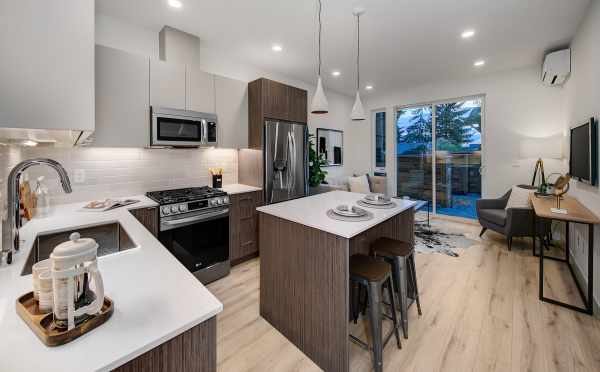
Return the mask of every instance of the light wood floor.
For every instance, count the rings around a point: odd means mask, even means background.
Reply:
[[[477,238],[479,230],[477,226],[437,220],[435,224],[444,228],[463,231],[477,243],[466,250],[460,250],[461,257],[454,258],[438,254],[418,254],[416,260],[423,312],[421,317],[417,317],[415,305],[409,311],[409,340],[402,339],[402,350],[398,350],[392,340],[386,347],[384,357],[384,371],[600,371],[600,320],[538,301],[538,259],[531,256],[531,240],[516,240],[513,244],[513,252],[508,252],[503,237],[489,231],[481,240]],[[224,372],[265,371],[271,372],[321,371],[316,365],[259,316],[259,260],[255,259],[234,268],[231,275],[207,286],[224,303],[224,312],[218,316],[218,370]],[[577,292],[564,265],[547,261],[546,294],[578,303]],[[353,346],[351,362],[353,371],[371,371],[370,354]],[[365,326],[360,326],[352,328],[364,334]]]

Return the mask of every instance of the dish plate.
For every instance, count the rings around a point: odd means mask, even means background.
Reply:
[[[336,214],[347,217],[362,217],[366,215],[367,211],[361,208],[354,206],[342,205],[340,205],[333,209],[333,210]]]
[[[393,203],[390,199],[385,198],[376,200],[366,198],[361,199],[361,201],[367,204],[379,206],[384,206],[389,205]]]

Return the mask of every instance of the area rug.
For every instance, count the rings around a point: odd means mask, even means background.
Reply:
[[[429,226],[422,224],[417,224],[415,227],[415,250],[419,253],[439,253],[454,257],[459,257],[457,250],[460,249],[466,249],[478,243],[477,241],[466,237],[463,233],[449,231],[448,229],[443,229],[433,226]]]

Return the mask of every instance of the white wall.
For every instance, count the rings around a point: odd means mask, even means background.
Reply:
[[[572,74],[566,85],[567,95],[567,127],[574,126],[588,121],[590,117],[595,116],[598,120],[600,113],[600,1],[594,0],[572,43]],[[574,226],[571,230],[571,251],[580,270],[587,281],[588,231],[584,226]],[[575,196],[600,217],[600,188],[577,182],[572,182],[570,194]],[[594,276],[595,298],[597,302],[600,298],[600,276],[598,271],[600,263],[600,228],[595,226],[594,242],[595,246],[594,257],[595,272]]]
[[[483,160],[485,167],[482,183],[484,197],[493,197],[501,195],[513,185],[530,183],[536,159],[520,159],[519,150],[520,139],[531,137],[547,137],[564,133],[564,103],[566,95],[563,88],[553,88],[542,85],[539,76],[539,67],[531,67],[485,77],[476,77],[467,80],[449,81],[424,85],[408,89],[402,89],[390,95],[369,99],[368,104],[371,109],[385,108],[387,112],[386,143],[386,163],[388,175],[395,175],[395,123],[394,106],[405,105],[475,95],[485,95],[485,105],[483,137]],[[546,174],[564,171],[564,160],[545,160]],[[395,177],[388,177],[388,188],[395,189]]]
[[[370,160],[363,156],[362,149],[370,149],[370,140],[366,140],[371,134],[367,123],[357,124],[352,122],[349,118],[353,102],[352,97],[336,93],[326,89],[327,96],[330,106],[328,115],[309,115],[309,133],[315,133],[318,127],[344,130],[344,166],[326,168],[332,177],[368,172],[370,168]],[[114,17],[96,14],[96,43],[158,59],[159,51],[158,30],[149,29],[133,26]],[[279,74],[275,74],[235,60],[229,57],[220,51],[207,48],[200,46],[200,68],[208,72],[247,82],[263,77],[275,80],[307,90],[310,101],[315,89],[313,85]],[[350,149],[349,144],[358,144],[362,151],[356,151],[356,147]]]

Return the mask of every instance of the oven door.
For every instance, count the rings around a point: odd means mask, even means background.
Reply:
[[[203,120],[197,118],[181,116],[155,114],[152,118],[152,123],[151,144],[154,146],[168,146],[197,147],[202,145],[205,131],[203,124]]]
[[[205,212],[189,213],[182,216],[162,217],[160,223],[159,240],[187,269],[194,273],[201,270],[207,270],[214,266],[226,263],[229,267],[229,208],[222,208]]]

